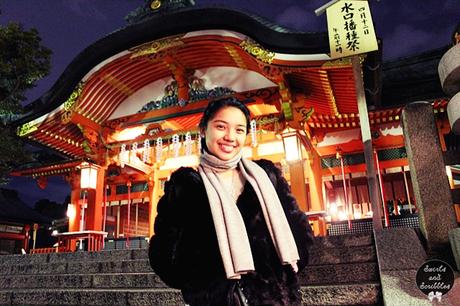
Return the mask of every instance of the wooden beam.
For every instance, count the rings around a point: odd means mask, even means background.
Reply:
[[[88,118],[76,112],[72,112],[71,119],[69,120],[73,123],[78,125],[78,124],[91,129],[95,131],[99,131],[101,130],[101,126],[95,122]]]

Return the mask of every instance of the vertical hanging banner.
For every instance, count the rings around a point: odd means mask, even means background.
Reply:
[[[331,6],[327,10],[327,15],[328,31],[331,54],[331,58],[338,58],[374,51],[378,49],[377,41],[374,29],[368,2],[355,0],[356,1],[340,1]]]

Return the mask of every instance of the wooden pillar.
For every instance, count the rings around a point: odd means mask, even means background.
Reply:
[[[121,201],[118,201],[117,209],[116,224],[116,238],[119,238],[120,234],[120,227],[121,211]]]
[[[291,189],[292,193],[296,199],[300,209],[305,212],[309,210],[307,203],[307,196],[305,183],[304,170],[303,165],[305,161],[301,160],[299,161],[289,162],[290,179]]]
[[[149,237],[151,237],[154,233],[154,223],[157,213],[157,207],[159,195],[159,170],[157,165],[155,165],[153,172],[153,180],[151,176],[149,180],[148,179],[149,191],[149,204],[148,208],[149,216]]]
[[[71,196],[70,203],[73,207],[73,216],[69,216],[69,224],[68,231],[71,232],[79,231],[80,229],[81,207],[81,203],[80,198],[81,194],[80,181],[80,177],[77,173],[72,173],[69,183],[71,187]],[[76,251],[76,240],[70,240],[70,251]]]
[[[105,173],[104,168],[100,168],[97,174],[97,180],[96,189],[88,189],[87,198],[88,207],[87,210],[87,215],[86,230],[91,230],[102,231],[103,211],[103,205],[105,188],[104,179]]]
[[[323,188],[321,170],[321,163],[320,156],[313,150],[309,152],[307,161],[306,166],[309,185],[310,195],[311,204],[310,211],[316,212],[321,211],[325,211],[325,208],[323,196]],[[321,236],[326,235],[326,224],[323,217],[320,217],[317,222],[314,223],[314,231]]]
[[[74,207],[75,213],[73,217],[74,218],[69,218],[69,231],[79,231],[80,227],[81,210],[80,206],[81,202],[80,200],[81,190],[79,187],[79,177],[78,177],[74,180],[78,181],[78,186],[77,188],[76,186],[77,184],[72,184],[71,195],[71,203]]]
[[[376,174],[370,129],[369,120],[366,101],[360,61],[358,54],[352,57],[353,72],[355,81],[355,85],[358,107],[360,122],[362,139],[364,148],[364,152],[366,167],[367,178],[373,214],[373,226],[374,230],[383,230],[381,215],[382,204],[379,195],[379,189]]]

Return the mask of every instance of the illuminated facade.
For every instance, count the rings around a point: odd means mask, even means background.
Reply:
[[[197,165],[199,151],[198,126],[202,111],[211,98],[233,94],[246,102],[251,112],[253,126],[244,155],[249,158],[266,158],[280,164],[302,209],[312,215],[317,234],[326,234],[326,222],[342,219],[359,219],[372,216],[368,191],[354,75],[350,59],[333,60],[328,56],[329,45],[326,33],[292,33],[281,30],[242,13],[223,9],[196,9],[157,16],[115,32],[91,45],[76,57],[48,94],[39,100],[33,113],[18,122],[18,136],[40,143],[67,156],[68,162],[33,169],[17,170],[13,174],[38,178],[51,175],[65,175],[72,189],[69,219],[69,231],[91,230],[108,232],[110,237],[152,236],[157,201],[162,194],[162,187],[172,171],[181,166]],[[382,183],[380,187],[383,202],[400,200],[405,209],[415,210],[400,120],[401,107],[385,109],[378,108],[368,113],[373,147]],[[369,92],[377,91],[380,70],[367,69],[380,65],[379,51],[361,57],[365,84]],[[287,162],[283,144],[288,144],[284,133],[289,129],[294,132],[301,147],[301,159]],[[86,166],[93,166],[93,188],[82,184]],[[448,100],[436,100],[433,104],[435,112],[444,112]],[[368,104],[376,105],[377,96],[367,95]]]

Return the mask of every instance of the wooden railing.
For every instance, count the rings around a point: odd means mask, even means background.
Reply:
[[[60,247],[56,247],[38,248],[32,249],[30,250],[30,254],[42,254],[60,252],[68,252],[67,248],[64,246],[58,246]]]

